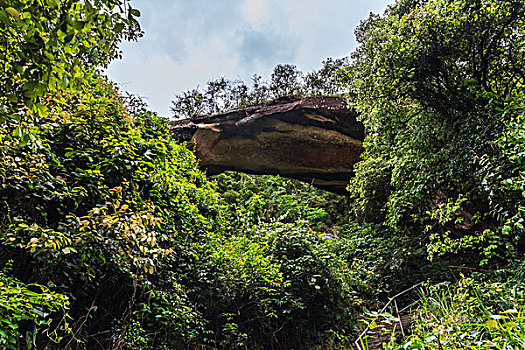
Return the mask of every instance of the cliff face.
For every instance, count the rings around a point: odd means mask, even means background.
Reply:
[[[329,97],[313,97],[299,100],[293,99],[281,99],[268,104],[243,108],[219,115],[204,116],[172,122],[172,133],[181,141],[187,141],[200,161],[200,166],[207,169],[208,174],[213,174],[228,170],[233,170],[256,174],[275,174],[308,182],[332,192],[345,193],[346,184],[353,174],[353,166],[358,160],[363,149],[364,129],[362,124],[356,120],[357,113],[347,107],[345,98]]]

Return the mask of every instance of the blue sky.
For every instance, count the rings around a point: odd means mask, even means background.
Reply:
[[[247,82],[255,72],[268,79],[274,66],[280,63],[295,64],[301,71],[309,71],[320,68],[323,60],[328,57],[337,58],[347,56],[356,45],[353,32],[360,20],[367,18],[370,12],[381,13],[392,0],[176,0],[136,0],[131,3],[141,11],[140,23],[146,34],[138,42],[122,43],[123,59],[112,62],[106,73],[125,90],[143,96],[150,106],[161,115],[168,116],[171,101],[176,94],[200,86],[204,86],[208,80],[224,76],[230,79],[241,79]]]

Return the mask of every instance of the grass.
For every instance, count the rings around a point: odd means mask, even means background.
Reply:
[[[464,278],[456,284],[440,284],[432,287],[430,295],[421,300],[416,310],[416,315],[409,335],[400,344],[394,339],[384,347],[389,350],[413,349],[430,350],[461,349],[481,349],[510,350],[525,349],[525,305],[523,285],[512,281],[503,283],[492,282],[478,282],[471,278]]]

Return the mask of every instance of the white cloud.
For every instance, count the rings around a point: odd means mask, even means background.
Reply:
[[[247,0],[243,8],[243,12],[248,18],[250,22],[258,22],[267,16],[267,0]]]
[[[221,76],[237,77],[240,73],[239,60],[231,54],[228,41],[216,36],[199,46],[192,46],[187,55],[192,58],[186,62],[177,62],[171,55],[160,52],[156,54],[142,55],[137,46],[128,46],[134,44],[125,44],[123,61],[127,64],[112,64],[107,71],[108,75],[119,82],[123,89],[137,94],[145,99],[148,104],[161,115],[166,116],[170,115],[169,108],[175,94],[197,87],[205,85],[208,80]]]
[[[349,54],[355,44],[353,31],[361,19],[366,18],[370,11],[381,12],[390,0],[332,0],[328,1],[310,0],[168,0],[141,1],[136,0],[133,4],[141,10],[142,16],[140,20],[146,35],[137,43],[123,43],[121,47],[124,53],[123,60],[113,62],[107,72],[110,78],[120,83],[124,89],[145,97],[152,108],[164,116],[168,116],[171,102],[175,95],[198,86],[203,87],[208,80],[223,77],[248,81],[253,74],[260,74],[267,80],[275,64],[283,63],[294,64],[304,71],[318,69],[327,57],[337,58]]]

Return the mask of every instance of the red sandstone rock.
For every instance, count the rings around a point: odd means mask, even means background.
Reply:
[[[199,160],[201,167],[206,168],[210,175],[227,170],[233,170],[256,174],[275,174],[308,182],[332,192],[344,193],[348,181],[353,175],[353,166],[358,160],[363,149],[364,129],[362,124],[356,120],[356,112],[348,108],[346,99],[335,97],[312,97],[299,100],[295,99],[281,99],[268,104],[237,109],[224,114],[204,116],[172,122],[172,131],[179,140],[188,142]]]

